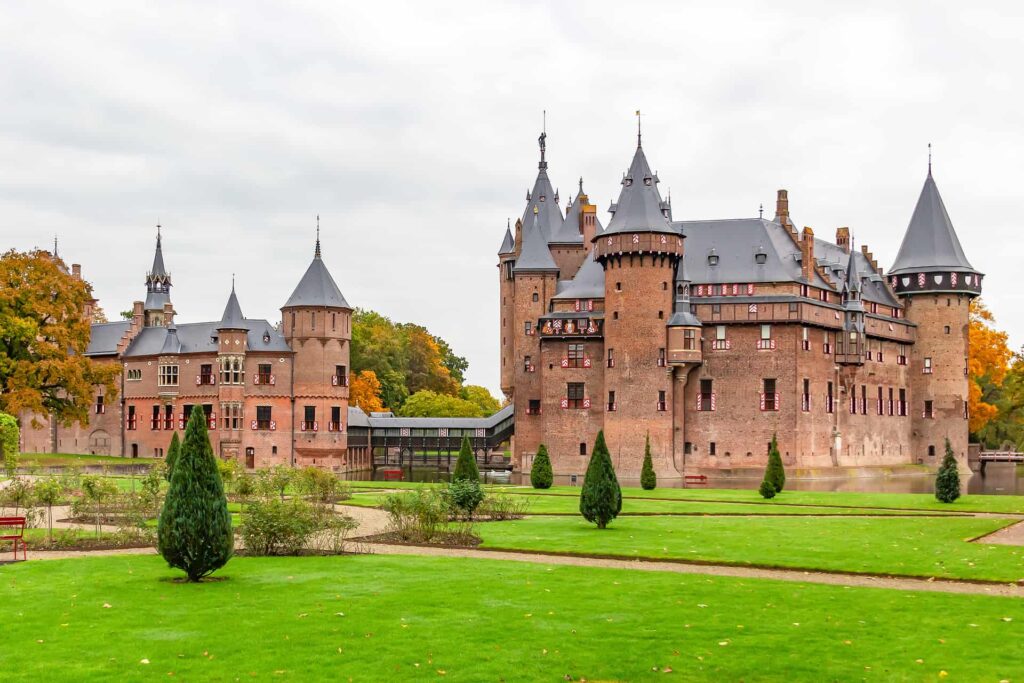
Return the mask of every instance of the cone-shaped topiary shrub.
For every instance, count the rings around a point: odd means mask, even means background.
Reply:
[[[170,566],[183,570],[191,581],[197,581],[225,565],[233,554],[233,536],[230,517],[221,479],[207,433],[206,418],[201,405],[195,405],[189,419],[160,516],[158,527],[158,549]]]
[[[580,512],[588,521],[596,523],[599,529],[604,529],[611,520],[621,511],[622,501],[621,492],[604,437],[602,429],[598,434],[585,477],[580,499]]]
[[[785,484],[785,473],[778,447],[776,435],[773,434],[769,450],[768,461],[765,474],[765,479],[773,485],[776,493],[782,492]]]
[[[472,450],[468,436],[463,436],[459,455],[451,477],[451,481],[464,480],[479,481],[480,477],[474,454]]]
[[[170,481],[173,470],[180,453],[180,442],[177,431],[175,431],[172,436],[170,444],[168,448],[165,462],[166,466],[164,475],[168,482]]]
[[[652,490],[656,488],[657,480],[653,465],[651,453],[649,433],[646,438],[644,458],[642,466],[641,477],[640,476],[641,485],[644,490]]]
[[[540,489],[546,489],[550,488],[553,482],[553,472],[549,456],[545,444],[540,444],[536,455],[533,461],[530,473],[530,480],[533,488]]]
[[[761,496],[766,499],[774,498],[777,493],[773,484],[766,478],[761,483],[758,490]]]
[[[935,495],[938,501],[945,503],[951,503],[958,499],[961,493],[958,466],[948,437],[945,441],[945,453],[943,461],[937,473],[935,487]]]

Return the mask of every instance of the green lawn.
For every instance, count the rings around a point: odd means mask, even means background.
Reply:
[[[130,465],[145,465],[160,461],[160,459],[148,458],[131,458],[116,456],[87,455],[58,453],[20,453],[18,462],[20,467],[38,466],[43,467],[79,465],[83,466],[90,465],[105,465],[109,464]]]
[[[741,515],[906,515],[937,514],[931,511],[913,510],[891,510],[874,508],[851,509],[843,507],[818,507],[777,504],[728,503],[664,499],[654,500],[639,498],[624,498],[622,513],[699,514]],[[528,514],[579,514],[579,502],[576,496],[536,495],[516,495],[529,501]],[[379,506],[387,495],[371,492],[357,493],[342,504],[366,507]]]
[[[839,492],[786,491],[770,501],[763,499],[753,487],[749,489],[659,488],[649,492],[637,487],[622,487],[623,496],[627,498],[647,498],[679,500],[740,502],[762,505],[792,505],[837,506],[904,509],[913,510],[935,510],[949,512],[987,512],[1024,514],[1024,496],[998,495],[965,495],[952,504],[944,504],[937,501],[932,494],[910,494]],[[518,493],[530,495],[558,495],[579,497],[580,487],[557,486],[545,491],[519,487],[504,489],[510,493]]]
[[[967,539],[989,533],[1008,524],[1007,520],[993,518],[849,517],[619,517],[604,531],[577,517],[537,517],[508,522],[495,522],[476,525],[485,547],[676,559],[853,572],[1008,581],[1024,580],[1024,547],[967,543]]]
[[[0,668],[4,681],[96,680],[234,680],[435,680],[468,681],[529,680],[684,680],[717,681],[939,680],[944,671],[950,680],[1018,680],[1024,672],[1018,644],[1024,636],[1024,610],[1019,599],[900,591],[492,561],[369,555],[325,558],[236,558],[219,574],[227,580],[199,585],[170,583],[177,574],[155,556],[127,556],[27,563],[0,568],[0,600],[4,605],[4,647],[0,649]]]

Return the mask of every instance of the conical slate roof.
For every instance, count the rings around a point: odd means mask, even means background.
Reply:
[[[166,334],[160,352],[161,355],[170,355],[179,354],[181,350],[181,344],[177,336],[177,331],[175,326],[172,325],[166,328]]]
[[[509,227],[507,226],[506,232],[503,240],[498,252],[499,255],[513,254],[515,245],[513,236]]]
[[[154,277],[167,277],[162,252],[161,235],[158,228],[156,247],[153,264],[150,275]]]
[[[855,251],[851,249],[846,270],[843,286],[843,291],[848,292],[860,292],[861,288],[861,279],[857,268],[855,256]]]
[[[311,307],[330,307],[351,309],[324,263],[321,257],[319,239],[318,238],[314,258],[297,286],[285,304],[282,308],[310,306]]]
[[[604,234],[611,234],[627,232],[663,232],[677,234],[662,211],[663,203],[657,188],[658,180],[651,170],[641,146],[638,145],[629,169],[622,181],[622,189],[617,203],[612,205],[613,216]]]
[[[542,235],[546,240],[560,228],[563,220],[556,193],[553,189],[547,174],[548,165],[545,158],[546,150],[546,133],[542,133],[538,141],[540,146],[540,158],[538,174],[532,190],[527,197],[527,203],[522,218],[522,225],[527,225],[536,211]]]
[[[234,284],[232,284],[232,289],[218,328],[220,330],[230,329],[237,330],[245,330],[249,329],[241,310],[235,291]]]
[[[581,244],[583,240],[583,236],[580,230],[580,215],[583,203],[581,200],[587,198],[582,187],[582,178],[580,184],[580,188],[576,197],[568,209],[563,220],[557,229],[549,235],[548,243],[570,244],[569,243]]]
[[[977,272],[966,258],[931,173],[930,169],[897,256],[889,272],[895,274],[926,271],[949,270]]]
[[[555,263],[548,247],[546,239],[541,231],[538,211],[529,223],[524,223],[521,252],[514,269],[516,271],[559,271]]]

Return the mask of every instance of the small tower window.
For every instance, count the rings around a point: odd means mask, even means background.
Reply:
[[[532,301],[534,302],[538,302],[539,300],[539,294],[535,292],[532,295]]]
[[[658,312],[658,319],[663,319],[664,317],[664,312],[660,310]]]
[[[311,312],[311,329],[315,331],[316,325],[316,314],[315,312]]]
[[[584,442],[580,442],[579,445],[579,455],[583,456],[587,455],[587,444]]]
[[[622,286],[621,282],[616,282],[615,287],[615,291],[620,292],[622,291]]]
[[[951,328],[948,324],[944,327],[944,331],[947,335],[951,333]]]

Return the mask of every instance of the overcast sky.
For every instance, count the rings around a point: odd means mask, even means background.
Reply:
[[[968,258],[986,277],[984,298],[1016,348],[1024,342],[1021,279],[1024,142],[1022,78],[1024,13],[1019,3],[854,3],[844,12],[822,2],[795,3],[570,2],[176,2],[32,2],[0,4],[0,246],[20,248],[47,247],[58,234],[63,258],[79,263],[111,319],[144,295],[143,278],[152,261],[156,221],[163,224],[165,260],[174,280],[172,296],[180,322],[220,319],[234,272],[244,315],[274,320],[312,257],[316,214],[320,213],[324,258],[350,304],[425,325],[470,360],[468,380],[498,391],[497,252],[508,216],[516,220],[535,177],[542,109],[547,109],[549,174],[566,202],[580,175],[603,220],[635,146],[635,109],[644,114],[644,147],[679,220],[756,216],[760,202],[772,216],[776,188],[788,188],[793,221],[831,239],[837,226],[846,226],[889,268],[925,178],[928,142],[934,146],[934,175]]]

